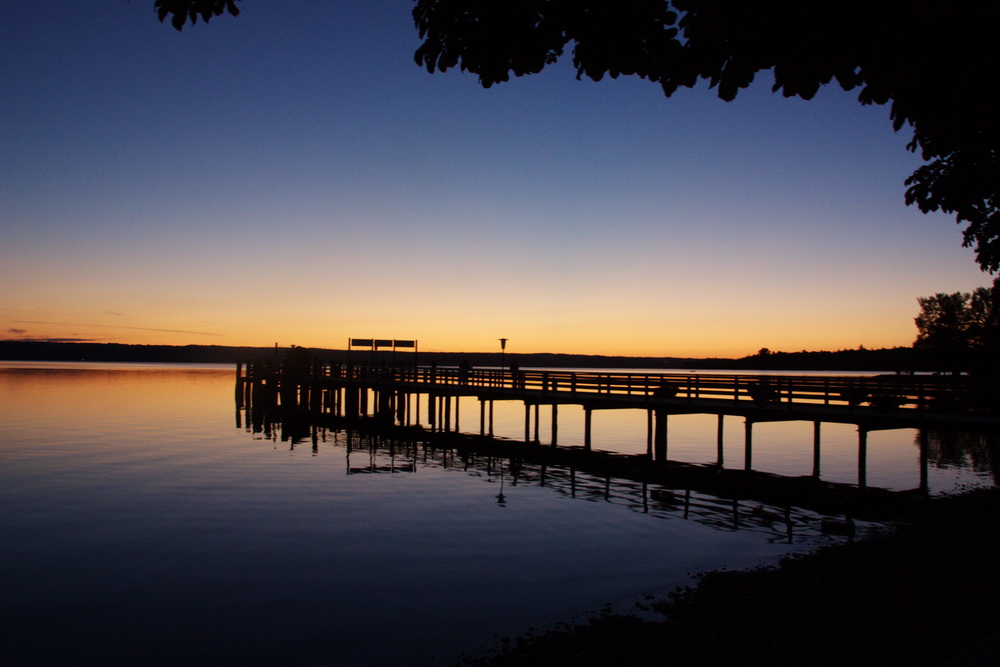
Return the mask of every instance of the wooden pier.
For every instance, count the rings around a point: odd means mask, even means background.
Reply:
[[[647,458],[655,462],[668,462],[668,426],[670,414],[713,414],[717,416],[718,466],[722,466],[725,417],[743,418],[745,471],[753,471],[753,425],[760,422],[803,421],[813,422],[813,476],[819,477],[822,423],[846,423],[858,426],[858,487],[867,487],[867,433],[879,429],[918,428],[921,434],[921,488],[927,487],[926,429],[1000,430],[1000,387],[963,376],[882,375],[870,377],[839,376],[600,372],[419,367],[353,366],[320,362],[302,351],[281,361],[258,361],[236,366],[236,406],[260,408],[269,412],[301,412],[347,420],[370,420],[387,425],[420,427],[432,432],[458,432],[458,402],[468,396],[479,401],[478,436],[492,438],[495,401],[518,401],[524,404],[524,443],[538,444],[543,405],[547,408],[552,447],[558,447],[559,406],[570,404],[584,408],[583,451],[592,450],[591,421],[593,410],[638,409],[646,411]]]

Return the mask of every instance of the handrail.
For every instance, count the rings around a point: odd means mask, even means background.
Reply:
[[[482,369],[424,366],[415,367],[357,366],[318,363],[307,369],[286,367],[271,362],[247,363],[247,377],[321,378],[330,380],[399,384],[414,388],[467,389],[485,392],[516,392],[520,398],[542,400],[571,396],[575,399],[600,398],[607,399],[622,398],[655,401],[724,401],[761,407],[768,406],[845,407],[850,410],[865,405],[885,411],[923,412],[932,407],[937,412],[965,412],[968,408],[966,398],[975,390],[985,397],[986,405],[977,406],[985,413],[1000,413],[996,402],[1000,392],[997,383],[986,383],[964,376],[878,375],[874,376],[717,374],[713,373],[650,373],[565,370],[559,369]]]

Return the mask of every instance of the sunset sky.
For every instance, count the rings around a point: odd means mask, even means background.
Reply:
[[[418,339],[423,351],[493,351],[500,336],[511,339],[507,351],[670,356],[744,356],[764,347],[787,351],[911,345],[917,296],[971,290],[990,281],[961,243],[961,228],[945,215],[926,216],[903,204],[904,180],[921,161],[904,150],[910,132],[892,133],[886,107],[861,107],[854,94],[826,88],[811,103],[773,96],[768,76],[728,105],[703,86],[665,99],[657,86],[641,80],[577,81],[569,63],[486,90],[459,70],[431,75],[415,65],[411,0],[243,0],[239,18],[225,16],[179,33],[156,19],[151,0],[50,0],[0,4],[0,338],[63,339],[128,343],[343,347],[348,337]]]

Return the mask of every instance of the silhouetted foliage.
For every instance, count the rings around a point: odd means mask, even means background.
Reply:
[[[161,22],[170,16],[173,27],[180,31],[189,20],[192,25],[196,24],[199,15],[206,24],[214,16],[218,16],[226,11],[233,16],[239,15],[239,10],[235,3],[240,0],[156,0],[153,6]]]
[[[877,2],[804,2],[794,0],[417,0],[412,14],[422,42],[414,58],[431,73],[457,67],[475,74],[484,87],[540,71],[570,51],[577,76],[599,81],[605,76],[635,75],[660,85],[666,96],[705,81],[725,100],[732,100],[764,70],[773,72],[775,92],[810,100],[820,87],[835,81],[845,90],[858,89],[860,104],[891,104],[890,116],[895,130],[910,126],[914,135],[907,147],[928,162],[907,179],[906,204],[915,204],[924,212],[943,210],[965,224],[964,245],[974,247],[980,267],[992,273],[1000,268],[1000,132],[997,125],[1000,109],[992,84],[1000,79],[1000,62],[994,44],[1000,25],[1000,3],[971,0],[931,3],[924,0],[881,0]],[[171,14],[174,27],[236,10],[234,0],[156,0],[160,19]]]
[[[994,359],[1000,351],[1000,276],[991,287],[981,287],[970,293],[938,293],[933,296],[918,298],[921,310],[915,321],[918,331],[914,348],[929,351],[957,366],[968,367],[972,365],[991,367],[996,365]]]

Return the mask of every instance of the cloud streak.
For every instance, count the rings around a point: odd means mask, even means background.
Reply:
[[[82,338],[56,337],[38,337],[36,338],[30,338],[8,339],[2,342],[10,342],[12,339],[14,342],[25,343],[96,343],[101,342],[100,339]]]
[[[98,328],[119,329],[138,331],[187,334],[221,337],[225,337],[225,334],[214,332],[179,330],[160,328],[134,327],[130,326],[99,324],[59,322],[49,321],[19,320],[18,323],[66,326],[78,327],[77,326]]]

